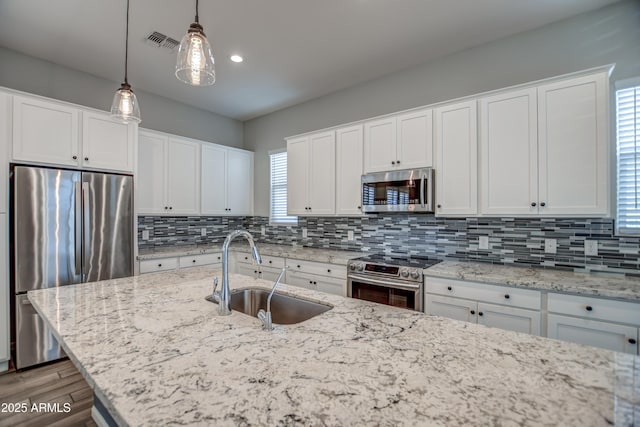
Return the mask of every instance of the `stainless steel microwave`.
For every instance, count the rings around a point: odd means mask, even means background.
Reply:
[[[385,212],[434,213],[434,187],[433,178],[434,174],[432,168],[424,168],[422,169],[398,170],[386,172],[373,173],[362,175],[362,211],[366,213]]]

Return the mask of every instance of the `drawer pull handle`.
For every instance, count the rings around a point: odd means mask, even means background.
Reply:
[[[315,281],[312,283],[315,285],[317,285],[317,282]]]
[[[509,294],[505,294],[504,297],[506,299],[510,299],[510,295]]]
[[[158,267],[162,267],[162,264],[158,264]]]
[[[191,261],[194,263],[196,263],[196,260],[194,259]]]
[[[478,314],[479,316],[483,316],[483,312],[479,312]]]
[[[637,343],[636,339],[630,338],[629,337],[628,341],[630,344],[635,345]]]
[[[248,260],[248,257],[245,256],[244,259],[247,260]]]
[[[297,265],[297,268],[301,268],[301,266],[299,265]]]
[[[331,269],[328,269],[327,272],[330,273],[331,273]]]
[[[452,291],[452,287],[450,286],[448,286],[447,289],[448,291]]]
[[[313,281],[309,281],[310,284],[313,284]]]
[[[470,313],[473,315],[475,315],[475,310],[471,310]]]
[[[591,306],[586,306],[586,311],[590,311],[589,312],[593,310],[593,307]]]

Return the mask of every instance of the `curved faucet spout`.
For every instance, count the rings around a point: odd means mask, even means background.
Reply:
[[[222,248],[222,288],[218,296],[219,300],[218,307],[218,311],[220,315],[231,315],[230,294],[228,272],[228,252],[230,244],[236,237],[244,237],[249,242],[252,252],[253,257],[258,264],[262,264],[262,260],[254,241],[253,236],[248,232],[244,230],[235,230],[227,235]]]

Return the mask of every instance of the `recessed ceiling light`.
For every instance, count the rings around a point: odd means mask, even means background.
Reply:
[[[231,61],[238,63],[243,62],[243,57],[239,55],[233,55],[230,57]]]

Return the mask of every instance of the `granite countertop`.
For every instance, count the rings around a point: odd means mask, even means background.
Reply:
[[[434,425],[561,425],[565,426],[632,425],[640,407],[640,357],[425,315],[421,313],[284,285],[281,291],[333,305],[334,309],[297,325],[277,326],[274,332],[263,331],[258,320],[238,312],[226,317],[217,316],[216,306],[202,298],[211,291],[211,278],[220,272],[202,267],[29,292],[29,298],[101,401],[120,425],[142,426],[173,425]],[[268,287],[272,283],[239,275],[230,275],[231,288],[250,286]]]
[[[346,265],[349,259],[357,258],[363,255],[361,252],[338,250],[334,249],[312,248],[297,246],[257,243],[257,246],[261,255],[266,255],[327,263],[341,265]],[[163,248],[165,247],[144,250],[140,250],[138,256],[139,260],[160,258],[220,252],[222,248],[222,243],[203,246],[178,246]],[[231,251],[242,252],[250,252],[250,247],[242,242],[236,242],[230,246]]]
[[[579,273],[557,270],[526,268],[484,263],[445,260],[423,271],[425,276],[469,281],[567,293],[573,293],[583,295],[640,301],[640,278],[608,273]],[[425,277],[425,282],[428,290],[428,277]]]

